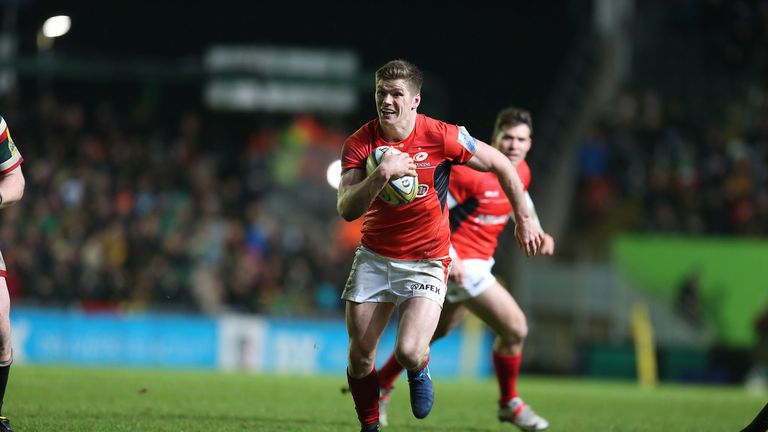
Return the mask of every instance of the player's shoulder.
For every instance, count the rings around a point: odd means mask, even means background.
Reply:
[[[524,187],[524,190],[527,190],[531,182],[531,171],[529,166],[525,160],[522,160],[516,164],[516,169],[519,177]]]
[[[1,114],[0,116],[0,131],[1,131],[7,128],[7,125],[5,120],[3,116]]]
[[[370,142],[375,136],[378,125],[378,119],[373,119],[363,125],[356,131],[348,137],[346,141],[349,143],[360,142],[365,143]]]
[[[417,121],[421,123],[423,131],[434,131],[443,132],[448,129],[453,128],[457,128],[458,126],[427,116],[423,114],[418,114]]]
[[[429,140],[437,142],[446,142],[451,140],[449,138],[455,139],[458,135],[459,126],[445,122],[441,120],[435,119],[422,114],[419,114],[417,118],[417,127],[422,136]]]

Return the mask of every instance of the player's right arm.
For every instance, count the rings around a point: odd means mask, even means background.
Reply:
[[[17,166],[9,172],[0,175],[0,208],[5,208],[19,201],[23,195],[25,187],[25,179],[20,166]]]
[[[348,221],[356,220],[367,211],[376,197],[390,179],[395,179],[407,175],[416,176],[416,165],[407,153],[394,154],[388,151],[383,156],[380,164],[367,178],[364,169],[347,169],[342,175],[339,186],[337,198],[337,210],[340,216]]]

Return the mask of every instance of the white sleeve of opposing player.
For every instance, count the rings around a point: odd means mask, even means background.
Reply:
[[[449,210],[455,207],[458,203],[454,196],[449,192],[448,191],[447,198],[447,205]]]
[[[543,230],[539,218],[536,211],[535,206],[530,195],[528,191],[525,191],[525,198],[527,206],[530,213],[535,226],[537,226],[542,232]]]

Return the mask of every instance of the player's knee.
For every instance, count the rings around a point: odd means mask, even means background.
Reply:
[[[355,378],[359,378],[363,377],[367,375],[373,370],[375,362],[375,357],[364,357],[354,356],[350,354],[349,360],[348,371],[350,375]]]
[[[373,369],[375,362],[375,350],[366,349],[363,347],[356,345],[351,345],[349,353],[349,373],[354,377],[365,376]]]
[[[527,321],[523,317],[514,327],[514,331],[517,337],[521,340],[523,340],[527,338],[529,329],[528,328]]]
[[[426,357],[426,352],[423,347],[420,347],[415,344],[399,343],[395,350],[395,356],[398,362],[405,368],[410,370],[419,367]]]
[[[519,343],[525,340],[528,334],[528,329],[527,322],[524,316],[511,322],[510,322],[504,334],[499,335],[502,340],[506,342],[513,343]]]

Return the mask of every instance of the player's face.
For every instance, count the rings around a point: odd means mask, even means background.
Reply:
[[[494,146],[508,157],[514,165],[525,159],[532,143],[530,135],[531,133],[530,128],[525,124],[520,124],[515,126],[511,126],[501,130],[494,138]]]
[[[379,119],[382,124],[386,124],[393,125],[406,122],[416,115],[416,108],[419,104],[421,95],[413,93],[405,81],[401,79],[395,80],[384,80],[376,82],[376,92],[375,97]]]

